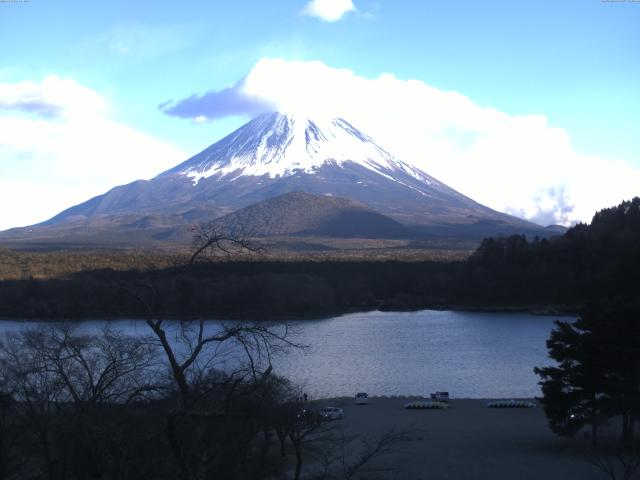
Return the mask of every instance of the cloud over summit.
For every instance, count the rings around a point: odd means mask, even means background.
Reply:
[[[441,90],[419,80],[400,79],[391,74],[382,74],[374,78],[363,77],[348,69],[336,69],[318,61],[292,61],[276,58],[266,58],[259,61],[243,79],[228,89],[192,97],[162,107],[166,113],[197,121],[241,114],[254,116],[265,108],[316,115],[342,116],[370,135],[402,160],[410,162],[468,196],[497,210],[510,212],[542,224],[558,223],[567,225],[577,221],[589,221],[596,210],[616,204],[635,195],[640,184],[640,171],[624,162],[585,155],[574,151],[568,131],[550,125],[546,117],[539,114],[512,115],[479,105],[462,93]]]

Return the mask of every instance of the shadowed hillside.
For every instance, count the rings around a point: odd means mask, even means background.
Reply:
[[[399,223],[357,202],[339,197],[314,195],[304,192],[292,192],[254,204],[227,215],[214,222],[230,231],[239,231],[246,228],[251,235],[258,236],[291,235],[315,235],[333,237],[382,238],[408,238],[412,234]]]

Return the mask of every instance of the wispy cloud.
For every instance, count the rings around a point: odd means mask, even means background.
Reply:
[[[58,117],[62,114],[63,110],[60,106],[51,104],[38,99],[14,99],[16,100],[2,102],[0,99],[0,110],[13,110],[44,117],[47,118],[54,118]]]
[[[347,13],[356,11],[356,7],[351,0],[312,0],[303,8],[302,13],[305,15],[315,17],[328,22],[334,22],[343,18]]]
[[[544,224],[589,221],[595,211],[636,195],[640,179],[640,171],[627,163],[578,153],[573,149],[568,131],[549,125],[546,117],[540,114],[510,115],[495,109],[482,107],[461,93],[437,89],[420,80],[402,80],[391,74],[383,74],[375,78],[365,78],[348,69],[337,69],[316,61],[293,61],[266,58],[258,62],[244,79],[228,89],[190,98],[163,107],[170,113],[195,120],[242,114],[253,115],[260,111],[259,105],[273,106],[277,109],[321,115],[342,116],[373,137],[400,158],[413,164],[481,203]]]
[[[193,44],[198,38],[202,29],[200,24],[193,22],[184,23],[152,24],[137,22],[127,21],[117,23],[103,38],[104,43],[109,51],[119,55],[151,59],[156,58],[165,54],[179,51]]]

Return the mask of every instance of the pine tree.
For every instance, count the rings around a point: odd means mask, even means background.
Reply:
[[[534,369],[541,378],[540,384],[543,392],[542,400],[551,430],[561,435],[572,436],[585,425],[591,425],[593,442],[597,442],[597,428],[599,423],[619,415],[622,420],[622,441],[630,447],[634,434],[635,421],[640,417],[640,311],[636,306],[626,303],[593,304],[583,310],[579,319],[572,323],[558,321],[547,343],[550,357],[557,361],[557,366]]]

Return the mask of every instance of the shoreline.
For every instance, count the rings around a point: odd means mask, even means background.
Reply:
[[[538,403],[540,397],[530,397],[532,396],[522,397],[515,396],[513,397],[451,397],[449,403],[454,404],[459,401],[486,402],[511,400],[518,401],[527,401],[536,402],[536,408],[543,408]],[[431,401],[431,399],[424,396],[425,395],[400,394],[396,395],[371,395],[368,397],[370,401],[380,400],[381,401],[413,401],[420,400]],[[336,397],[328,397],[310,398],[308,402],[313,403],[339,402],[346,404],[355,402],[354,396],[338,396]]]
[[[382,306],[375,308],[357,308],[329,313],[280,315],[276,316],[268,315],[258,315],[250,317],[241,314],[215,315],[208,315],[185,317],[166,316],[162,319],[170,321],[194,321],[202,318],[206,321],[232,321],[281,322],[292,321],[323,320],[359,313],[397,313],[431,311],[444,311],[478,313],[525,313],[536,316],[548,317],[552,316],[565,317],[578,316],[579,308],[575,306],[565,305],[531,306],[492,306],[434,305],[417,308],[386,308]],[[30,317],[12,317],[0,315],[0,322],[12,321],[17,322],[38,322],[42,323],[55,322],[121,321],[125,320],[136,321],[146,321],[144,317],[137,318],[130,316],[112,316],[81,318]]]

